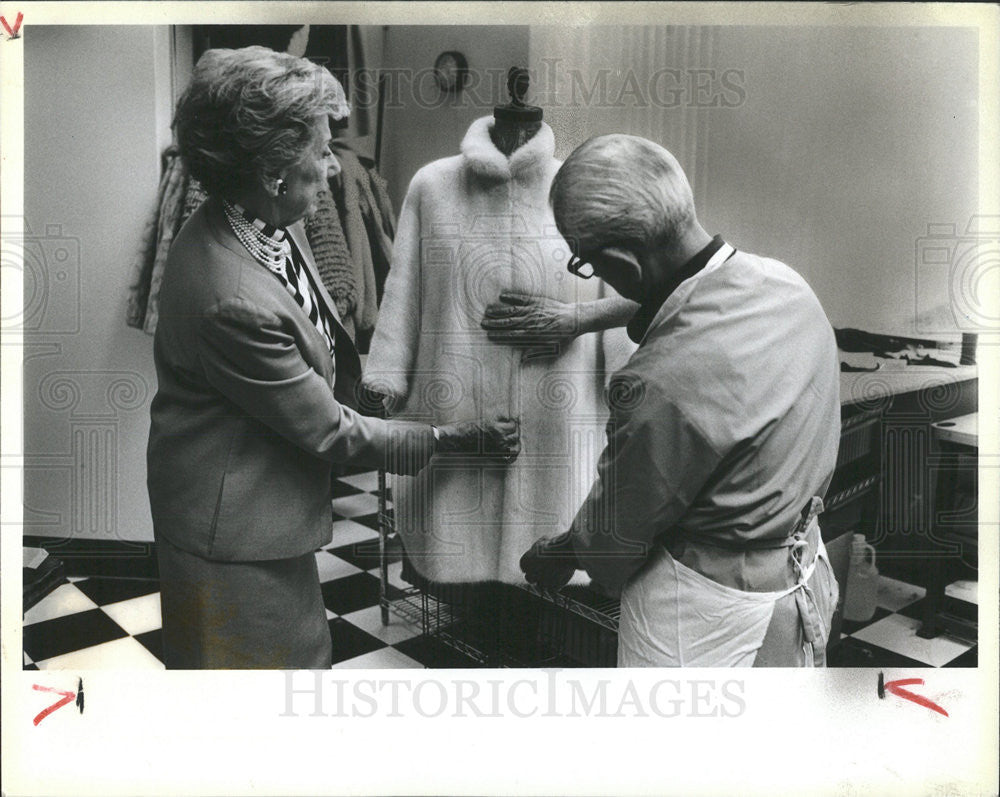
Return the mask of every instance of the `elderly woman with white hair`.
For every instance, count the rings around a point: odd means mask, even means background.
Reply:
[[[361,372],[359,356],[320,280],[301,224],[339,167],[330,149],[330,123],[350,113],[342,88],[328,71],[304,59],[258,47],[207,51],[197,63],[190,86],[178,102],[174,124],[181,157],[211,196],[188,220],[171,247],[160,293],[160,318],[153,347],[159,387],[152,403],[147,461],[148,485],[160,574],[164,656],[169,668],[322,668],[331,665],[331,643],[314,552],[332,539],[331,476],[337,465],[363,466],[410,474],[419,471],[434,453],[457,452],[513,457],[518,451],[517,424],[511,420],[476,421],[444,427],[367,417],[357,411],[355,384]]]

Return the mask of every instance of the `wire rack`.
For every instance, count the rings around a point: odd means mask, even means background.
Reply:
[[[380,582],[380,602],[383,624],[388,624],[391,613],[481,665],[494,667],[584,666],[591,667],[614,667],[616,662],[618,625],[620,610],[618,602],[584,587],[569,587],[554,593],[526,583],[516,586],[498,585],[499,603],[490,605],[491,613],[472,603],[456,604],[417,586],[402,588],[390,587],[388,576],[389,539],[395,532],[393,512],[387,508],[388,494],[385,472],[378,472]]]

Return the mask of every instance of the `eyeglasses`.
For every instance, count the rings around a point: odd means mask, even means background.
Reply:
[[[567,270],[572,274],[583,279],[589,279],[594,276],[594,267],[588,262],[583,260],[574,254],[571,254],[570,258],[567,264]]]

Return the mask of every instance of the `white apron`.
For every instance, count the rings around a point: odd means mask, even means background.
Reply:
[[[832,616],[838,600],[838,587],[821,538],[816,517],[822,510],[822,501],[815,497],[787,543],[798,577],[794,586],[778,592],[747,592],[722,585],[675,560],[663,546],[656,546],[650,562],[626,585],[622,593],[618,659],[618,667],[753,667],[778,607],[785,609],[794,601],[794,611],[783,611],[779,619],[798,625],[775,635],[775,639],[795,634],[798,649],[782,660],[768,662],[777,666],[825,666],[825,652]],[[817,552],[810,563],[801,561],[813,541]]]

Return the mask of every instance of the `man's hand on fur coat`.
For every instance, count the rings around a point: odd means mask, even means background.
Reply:
[[[487,305],[481,324],[491,341],[515,345],[534,345],[569,342],[581,333],[578,305],[565,303],[549,298],[528,296],[506,291],[500,294],[499,301]]]
[[[528,582],[546,589],[557,590],[565,586],[571,579],[579,566],[572,544],[570,532],[566,532],[560,535],[539,540],[520,558],[520,566]]]

